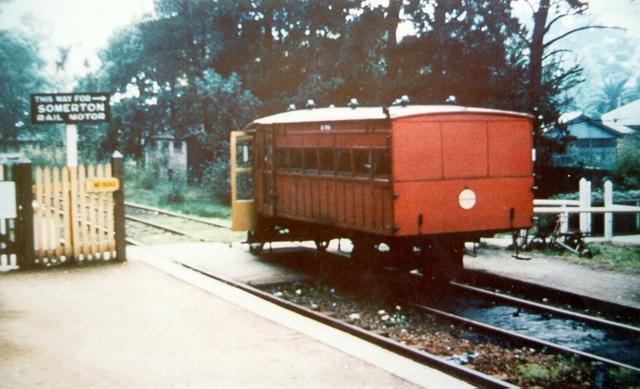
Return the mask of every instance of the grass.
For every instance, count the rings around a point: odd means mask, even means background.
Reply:
[[[594,257],[590,259],[580,259],[584,262],[587,262],[596,267],[612,270],[640,274],[640,246],[619,245],[600,243],[588,244],[588,246]]]
[[[569,366],[563,363],[558,362],[546,366],[536,363],[527,363],[518,367],[518,374],[521,379],[527,383],[546,382],[556,382],[562,380],[560,379],[572,370]]]
[[[626,273],[636,274],[640,274],[640,246],[634,245],[622,245],[610,243],[590,243],[586,246],[591,252],[593,256],[592,258],[579,257],[573,252],[552,247],[544,249],[538,248],[526,252],[526,255],[556,257],[575,263],[596,269],[603,270],[608,270]],[[501,247],[481,242],[479,247],[494,250],[506,250]]]
[[[640,274],[640,246],[625,245],[621,245],[610,243],[588,243],[587,248],[592,252],[593,258],[579,257],[574,253],[567,250],[561,250],[556,248],[540,249],[535,249],[531,251],[533,254],[560,257],[571,262],[583,265],[600,270],[608,270],[626,273]]]
[[[155,172],[134,166],[128,166],[125,176],[125,196],[127,201],[202,217],[208,217],[224,219],[230,219],[231,208],[214,199],[213,195],[198,185],[190,185],[179,179],[169,182],[164,177],[159,177]]]

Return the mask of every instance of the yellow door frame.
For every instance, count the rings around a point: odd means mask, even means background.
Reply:
[[[230,167],[231,173],[232,220],[232,231],[251,231],[255,229],[257,221],[257,217],[255,199],[255,185],[254,188],[254,194],[252,199],[238,199],[238,175],[249,175],[249,179],[255,184],[254,179],[253,157],[252,148],[255,139],[253,135],[245,131],[233,131],[231,135],[230,149],[231,161]],[[238,154],[237,147],[239,142],[248,141],[250,146],[246,154],[252,163],[250,167],[238,167]]]

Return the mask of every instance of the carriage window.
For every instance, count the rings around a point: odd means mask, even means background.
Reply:
[[[315,148],[305,148],[304,151],[304,165],[305,173],[309,173],[313,174],[317,173],[318,168],[318,164],[317,151]]]
[[[354,149],[353,152],[354,165],[355,171],[355,175],[361,177],[365,176],[369,176],[372,169],[369,150],[363,149]]]
[[[245,143],[238,142],[236,148],[236,159],[238,168],[248,168],[252,166],[251,155],[249,144]]]
[[[372,150],[372,161],[374,165],[375,173],[375,177],[383,179],[389,179],[391,171],[390,160],[388,150],[376,149],[378,150]]]
[[[333,149],[323,148],[319,150],[320,158],[320,169],[322,174],[327,175],[333,175],[334,171],[334,156]]]
[[[289,154],[289,164],[291,170],[294,171],[301,171],[302,167],[302,150],[300,149],[290,149]]]
[[[287,157],[288,149],[284,148],[278,148],[276,151],[276,159],[277,169],[280,170],[287,170],[288,168]]]
[[[237,185],[236,194],[238,200],[250,200],[254,199],[254,183],[253,179],[252,174],[243,173],[237,175],[237,179],[236,181]]]
[[[349,149],[337,149],[336,152],[336,161],[337,167],[336,165],[337,174],[343,176],[351,176],[351,154]]]

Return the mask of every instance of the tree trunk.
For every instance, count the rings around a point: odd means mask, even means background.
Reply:
[[[540,121],[537,116],[541,101],[542,75],[543,66],[542,61],[544,53],[544,41],[546,24],[549,12],[549,0],[541,0],[537,12],[533,14],[534,21],[533,32],[529,47],[530,51],[529,72],[529,112],[534,114],[534,131],[538,131],[540,125]]]

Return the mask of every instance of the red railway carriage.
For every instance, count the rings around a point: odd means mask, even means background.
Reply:
[[[250,124],[245,131],[232,135],[232,180],[234,228],[250,230],[249,241],[259,246],[264,242],[282,240],[314,240],[321,250],[331,238],[350,238],[354,244],[352,258],[359,260],[382,257],[381,251],[412,268],[419,262],[423,268],[433,265],[433,270],[451,272],[461,269],[463,243],[498,232],[530,227],[533,196],[532,127],[531,116],[514,112],[454,106],[416,106],[383,108],[326,108],[291,111],[259,119]]]

